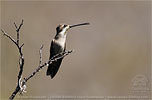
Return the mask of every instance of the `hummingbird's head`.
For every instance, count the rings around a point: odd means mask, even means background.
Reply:
[[[65,24],[61,24],[59,25],[58,25],[56,29],[57,33],[64,32],[62,33],[66,33],[66,32],[70,27],[70,26]]]
[[[57,33],[64,32],[62,33],[66,33],[67,30],[74,27],[85,25],[89,25],[91,23],[83,23],[79,24],[71,25],[62,24],[58,25],[56,29]]]
[[[89,23],[83,23],[79,24],[71,25],[62,24],[58,25],[56,29],[57,32],[56,37],[60,36],[64,36],[62,37],[66,36],[67,31],[71,28],[84,25],[89,25]]]

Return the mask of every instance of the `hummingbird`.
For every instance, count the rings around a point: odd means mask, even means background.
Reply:
[[[56,29],[56,34],[54,38],[51,42],[50,51],[50,55],[49,59],[50,59],[54,56],[60,53],[65,51],[66,47],[66,41],[67,31],[72,28],[77,26],[88,25],[90,24],[88,23],[82,23],[80,24],[70,25],[62,24],[58,25]],[[62,59],[57,59],[59,60],[55,61],[48,65],[48,69],[47,70],[46,75],[51,77],[52,80],[58,71],[61,64],[63,58],[60,58]]]

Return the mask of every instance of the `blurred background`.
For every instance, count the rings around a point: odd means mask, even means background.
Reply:
[[[65,57],[56,76],[52,79],[46,75],[47,67],[43,69],[36,75],[32,79],[28,81],[26,92],[23,96],[16,95],[16,100],[22,100],[23,98],[34,99],[42,98],[45,99],[50,99],[54,96],[71,96],[73,100],[75,96],[90,96],[94,100],[92,96],[96,96],[97,98],[104,99],[109,96],[143,96],[147,97],[139,100],[150,100],[151,64],[151,2],[149,1],[83,1],[21,1],[23,2],[15,1],[1,1],[1,27],[11,36],[16,39],[16,35],[14,22],[19,25],[22,19],[24,19],[24,24],[20,32],[20,44],[25,43],[23,50],[25,61],[23,77],[26,77],[32,73],[37,67],[39,63],[39,49],[42,44],[44,45],[43,52],[43,62],[47,61],[49,57],[50,42],[54,37],[56,33],[56,26],[62,23],[70,24],[76,24],[86,22],[90,22],[90,26],[77,27],[68,31],[67,40],[67,50],[75,49],[73,53]],[[19,54],[15,45],[7,38],[0,34],[1,42],[1,99],[7,99],[15,89],[16,85],[19,68],[18,64]],[[112,100],[119,100],[116,98],[112,97]],[[142,80],[146,84],[140,84]],[[103,96],[103,98],[99,97]],[[132,98],[128,99],[132,100]]]

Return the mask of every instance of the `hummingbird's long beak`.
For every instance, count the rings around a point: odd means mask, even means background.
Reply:
[[[78,26],[85,25],[89,25],[91,23],[83,23],[79,24],[71,25],[68,27],[72,28]]]

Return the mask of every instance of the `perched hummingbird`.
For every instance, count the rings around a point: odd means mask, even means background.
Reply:
[[[85,25],[89,25],[89,23],[81,23],[83,24],[70,25],[66,25],[62,24],[58,26],[57,25],[56,32],[57,32],[54,38],[51,43],[50,52],[50,56],[49,60],[50,59],[57,54],[58,54],[65,51],[66,47],[66,41],[67,31],[71,28],[78,26]],[[52,79],[56,74],[57,73],[60,66],[63,58],[62,58],[60,59],[59,59],[56,61],[50,64],[49,64],[46,75],[48,76],[49,74]]]

